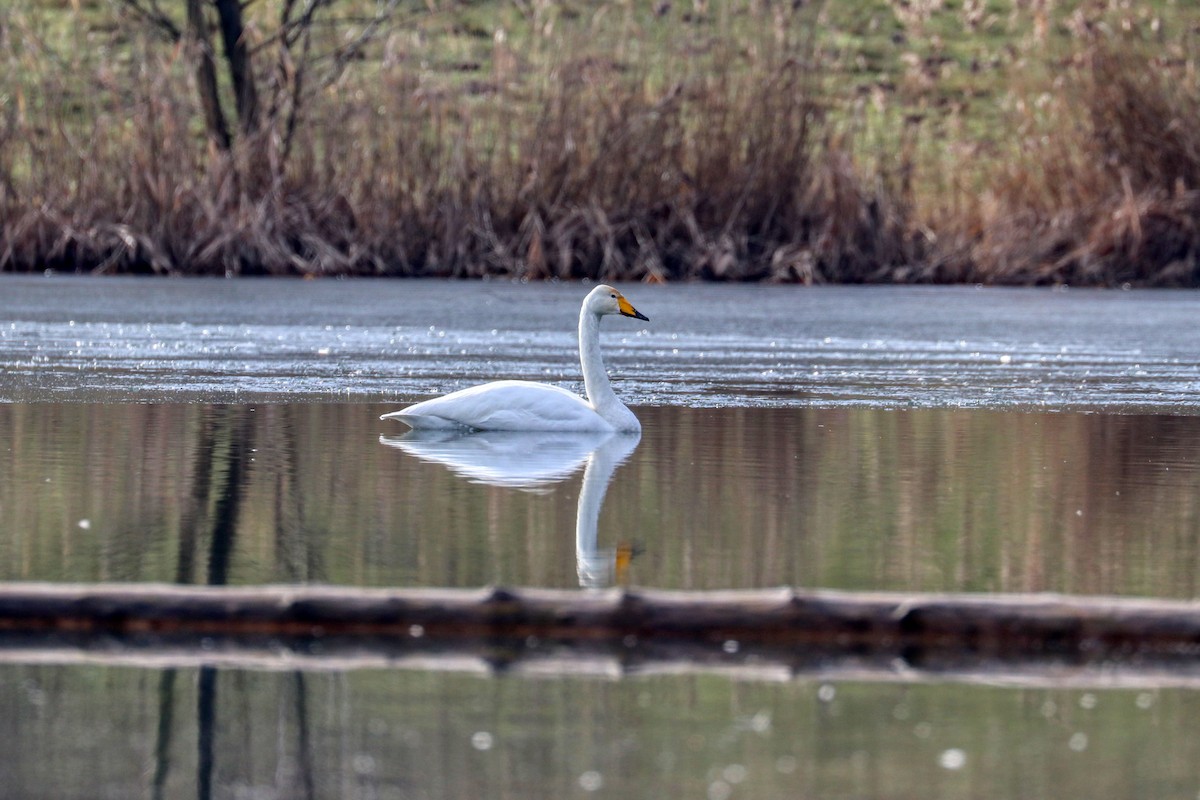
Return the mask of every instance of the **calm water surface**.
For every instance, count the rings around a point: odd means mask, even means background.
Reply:
[[[412,437],[377,415],[409,401],[491,377],[529,377],[578,387],[572,331],[582,287],[423,283],[79,280],[5,277],[0,285],[0,495],[0,581],[314,582],[372,586],[643,586],[696,589],[784,586],[932,591],[1034,591],[1195,598],[1200,567],[1200,295],[1193,293],[728,287],[629,287],[630,298],[652,321],[605,320],[604,347],[618,392],[637,405],[641,437]],[[0,758],[2,794],[63,797],[701,797],[1196,797],[1200,759],[1193,731],[1200,695],[1185,689],[1057,689],[803,679],[773,684],[686,673],[610,680],[575,675],[539,680],[415,670],[289,672],[58,664],[6,658],[0,647],[0,730],[11,745]]]
[[[376,418],[388,405],[311,404],[173,405],[20,404],[0,407],[1,580],[213,582],[205,568],[219,551],[224,566],[219,583],[315,582],[353,585],[476,587],[491,584],[569,587],[630,584],[683,590],[782,586],[929,591],[1033,591],[1195,598],[1200,578],[1200,416],[1009,412],[954,410],[638,408],[645,430],[638,438],[505,435],[423,438],[400,435],[398,424]],[[212,506],[233,481],[239,486],[234,527],[218,531]],[[634,559],[617,575],[613,553],[632,547]]]
[[[1200,744],[1194,734],[1200,696],[1185,690],[1088,691],[796,681],[776,684],[684,675],[606,681],[565,677],[544,680],[481,678],[442,672],[377,671],[285,673],[201,669],[163,670],[22,665],[0,667],[0,729],[7,743],[0,769],[7,796],[73,798],[194,797],[206,786],[213,797],[425,798],[528,797],[977,798],[1184,798],[1196,795]]]

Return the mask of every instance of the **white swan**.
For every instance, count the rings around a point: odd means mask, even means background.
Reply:
[[[640,424],[636,417],[617,397],[612,389],[599,352],[599,324],[601,316],[617,314],[647,321],[615,288],[601,284],[591,291],[583,301],[579,319],[579,348],[587,400],[557,386],[527,381],[505,380],[476,386],[419,403],[398,411],[382,415],[380,419],[396,419],[415,429],[463,428],[481,430],[536,431],[597,431],[640,432]]]

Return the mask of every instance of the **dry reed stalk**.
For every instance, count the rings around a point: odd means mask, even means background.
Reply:
[[[940,220],[937,226],[946,234],[939,254],[944,270],[963,280],[998,283],[1064,283],[1094,285],[1194,286],[1200,283],[1200,87],[1174,67],[1144,53],[1137,43],[1093,35],[1071,59],[1051,94],[1045,94],[1045,118],[1030,116],[1021,122],[1023,150],[1008,163],[998,161],[989,168],[990,191],[955,219]]]
[[[619,53],[598,55],[581,43],[546,62],[539,81],[517,81],[524,57],[508,47],[487,81],[433,85],[396,58],[370,77],[347,74],[335,91],[312,94],[284,133],[270,124],[226,155],[206,151],[186,67],[179,53],[139,44],[141,57],[125,64],[79,62],[93,72],[66,76],[15,50],[7,64],[25,101],[0,120],[0,269],[203,274],[331,274],[639,280],[762,280],[796,282],[962,281],[998,283],[1199,284],[1200,91],[1183,65],[1093,33],[1077,41],[1063,73],[1048,85],[1030,85],[1024,111],[1011,121],[1015,146],[980,165],[946,157],[923,170],[970,171],[977,180],[943,180],[953,196],[933,203],[916,167],[921,136],[943,136],[900,112],[900,132],[870,136],[827,81],[831,58],[794,34],[776,9],[768,39],[747,50],[716,41],[699,68],[685,60],[641,68]],[[986,149],[955,138],[942,153],[986,153]]]

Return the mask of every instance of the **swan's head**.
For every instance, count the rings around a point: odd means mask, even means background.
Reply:
[[[621,293],[613,287],[601,284],[591,291],[585,300],[585,308],[596,315],[621,315],[645,321],[649,321],[647,317],[637,311]]]

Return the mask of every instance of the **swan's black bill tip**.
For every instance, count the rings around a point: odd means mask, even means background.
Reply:
[[[635,309],[632,314],[625,313],[624,315],[637,319],[645,321],[649,321],[649,318],[637,311]]]

